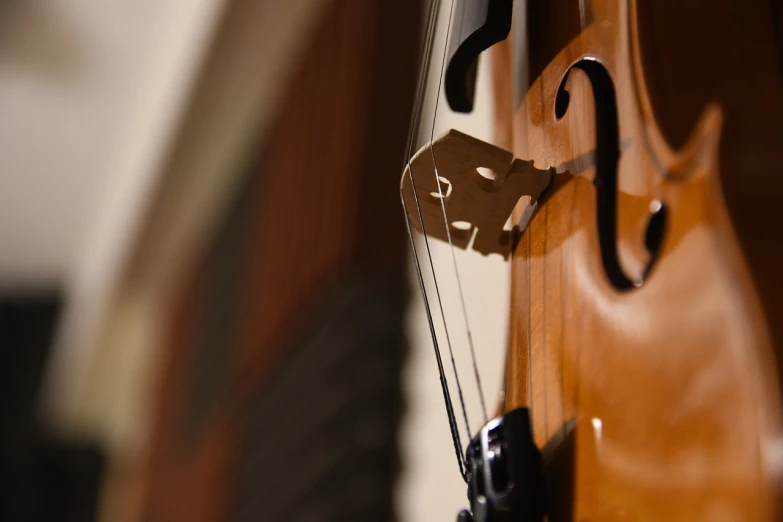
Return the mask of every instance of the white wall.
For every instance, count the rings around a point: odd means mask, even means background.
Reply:
[[[91,247],[124,230],[107,230],[147,189],[156,159],[164,150],[190,80],[223,0],[17,0],[0,4],[0,187],[0,285],[15,286],[66,283]]]

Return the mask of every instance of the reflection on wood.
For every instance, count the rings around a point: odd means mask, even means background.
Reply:
[[[529,47],[530,64],[542,63],[513,114],[498,112],[500,138],[517,157],[533,160],[535,165],[568,165],[575,178],[556,177],[522,236],[512,258],[511,326],[505,409],[530,406],[537,443],[542,446],[558,435],[564,423],[575,419],[572,488],[556,488],[549,505],[569,505],[568,520],[779,520],[779,461],[765,456],[781,439],[781,296],[779,271],[783,253],[774,228],[775,201],[783,197],[776,157],[783,135],[783,99],[768,2],[690,2],[686,7],[653,0],[580,2],[580,30],[550,54],[538,44]],[[668,212],[656,263],[643,286],[630,292],[619,292],[606,276],[601,256],[596,199],[596,169],[589,157],[597,146],[595,87],[581,70],[570,71],[565,85],[570,97],[569,108],[557,119],[556,95],[570,67],[585,57],[601,62],[616,87],[619,143],[625,144],[618,161],[616,248],[618,264],[631,280],[643,277],[650,257],[645,233],[652,203],[661,202]],[[496,67],[496,98],[511,99],[512,38],[490,50]],[[528,24],[544,35],[562,34],[562,18],[542,15],[540,6],[527,11]],[[545,3],[554,12],[567,12],[578,3],[561,1]]]

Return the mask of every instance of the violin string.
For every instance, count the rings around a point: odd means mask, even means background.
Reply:
[[[546,259],[548,231],[548,225],[549,209],[546,205],[542,208],[544,221],[543,254],[539,259],[543,266],[541,267],[542,275],[542,287],[544,291],[541,297],[542,302],[541,311],[542,316],[541,321],[542,328],[541,334],[542,342],[541,351],[543,358],[544,365],[543,372],[543,393],[544,415],[544,433],[547,440],[549,439],[549,404],[548,400],[549,396],[549,380],[550,374],[549,370],[551,353],[547,344],[546,292],[547,292],[547,272]]]
[[[587,314],[579,313],[580,320],[577,329],[576,346],[573,367],[577,378],[573,379],[574,386],[573,395],[573,405],[574,415],[577,419],[579,415],[579,393],[580,389],[579,384],[581,380],[578,376],[580,362],[581,358],[582,345],[584,340],[582,335],[585,330],[584,326],[585,322],[589,320]],[[579,0],[580,22],[580,28],[582,35],[586,28],[588,21],[592,16],[590,11],[591,7],[583,0]],[[573,182],[571,185],[574,192],[572,203],[575,207],[577,199],[576,190],[577,185]],[[570,230],[573,230],[574,211],[572,208]],[[578,131],[582,129],[574,129]]]
[[[439,0],[433,0],[430,5],[428,20],[427,32],[423,46],[422,61],[419,73],[419,79],[413,113],[408,134],[406,157],[404,167],[407,166],[408,173],[425,244],[435,287],[445,328],[445,320],[430,249],[418,196],[413,177],[413,170],[411,162],[417,126],[420,119],[423,107],[423,100],[431,56],[432,44],[434,39],[437,17],[439,13],[440,4]],[[467,483],[465,460],[452,401],[444,368],[430,304],[427,293],[418,253],[411,227],[408,209],[404,196],[401,191],[401,199],[405,214],[406,226],[413,256],[418,283],[423,299],[438,369],[440,382],[445,404],[452,440],[457,458],[460,475]],[[469,436],[470,432],[458,377],[454,370],[464,416]],[[450,342],[448,347],[451,353]]]
[[[541,264],[542,282],[541,308],[542,344],[541,350],[543,358],[543,376],[544,434],[545,440],[549,440],[551,434],[549,430],[549,397],[555,391],[550,380],[551,375],[550,368],[555,352],[547,343],[547,331],[548,327],[546,299],[548,291],[547,280],[547,264],[548,256],[547,241],[549,237],[549,205],[545,205],[541,208],[543,223],[543,250],[541,256],[531,256],[531,258],[537,258]],[[543,147],[543,154],[546,165],[552,165],[551,143],[550,138],[551,132],[547,124],[547,132],[544,132]],[[544,107],[543,93],[540,107]]]
[[[532,215],[527,224],[526,230],[528,254],[526,262],[527,272],[528,302],[527,342],[528,356],[528,396],[531,421],[534,428],[534,436],[537,435],[535,427],[542,425],[536,422],[539,408],[536,407],[536,402],[534,394],[534,379],[535,371],[533,366],[532,333],[534,322],[532,317],[533,301],[533,278],[532,263],[534,258],[532,237],[534,221]],[[543,92],[535,107],[543,107]]]
[[[568,262],[571,258],[573,246],[570,240],[563,242],[561,261],[561,288],[564,294],[569,281],[568,274],[573,274],[572,264]],[[561,366],[561,388],[563,415],[562,430],[561,434],[564,438],[566,434],[566,427],[568,420],[566,408],[566,391],[565,376],[566,372],[565,368],[566,364],[566,343],[563,341],[563,350]],[[568,236],[572,235],[574,219],[576,194],[574,184],[570,184],[563,188],[570,191],[570,203],[569,222],[567,232]],[[561,335],[565,341],[566,324],[572,324],[572,322],[566,318],[566,312],[565,299],[561,297],[560,301],[561,305]],[[575,404],[571,404],[571,408],[575,413]],[[573,306],[568,308],[573,314]],[[573,281],[573,277],[569,280]],[[574,340],[578,342],[578,338]]]
[[[432,339],[435,353],[441,387],[444,398],[451,435],[458,463],[459,472],[463,479],[467,482],[466,468],[465,458],[462,452],[462,447],[459,432],[444,368],[435,330],[434,323],[429,304],[417,251],[410,224],[410,220],[407,216],[408,210],[403,196],[402,200],[403,206],[406,213],[406,226],[415,264],[418,282],[425,304],[425,310]]]
[[[439,199],[452,260],[457,285],[463,320],[465,326],[474,377],[478,391],[480,403],[484,419],[484,424],[488,422],[487,409],[476,358],[463,289],[460,277],[446,209],[445,198],[441,186],[440,177],[434,152],[432,148],[430,150],[434,167],[435,184],[438,189]],[[434,135],[444,71],[447,54],[444,49],[441,67],[430,134],[430,143],[434,142]],[[452,0],[449,18],[449,25],[446,36],[446,46],[448,43],[454,9],[454,0]]]
[[[411,147],[408,152],[408,156],[409,160],[408,165],[410,178],[419,219],[422,226],[422,234],[431,272],[433,279],[436,298],[443,324],[444,332],[456,385],[459,400],[468,437],[470,438],[472,433],[469,422],[463,394],[455,359],[442,299],[436,276],[432,254],[425,228],[424,221],[417,192],[413,180],[413,170],[410,160],[414,152]],[[447,29],[447,35],[445,40],[443,52],[444,54],[439,73],[439,80],[442,79],[448,42],[448,34],[451,25],[453,13],[453,0],[450,7]],[[433,126],[434,124],[434,113],[433,115]]]
[[[532,273],[531,268],[532,248],[530,221],[525,235],[527,239],[527,257],[526,261],[527,275],[528,304],[527,308],[528,314],[526,331],[527,353],[528,358],[527,381],[529,410],[532,423],[535,417],[535,413],[533,393],[533,372],[532,343]]]
[[[449,423],[449,427],[458,463],[460,474],[465,480],[466,476],[464,457],[461,448],[461,443],[448,384],[442,362],[440,350],[420,262],[418,252],[411,228],[407,204],[401,192],[401,197],[406,219],[406,226],[413,256],[418,282],[422,295],[439,373],[441,387]],[[426,35],[423,44],[422,60],[413,113],[409,128],[405,164],[409,171],[409,177],[413,191],[423,232],[424,226],[415,185],[413,181],[411,159],[417,127],[423,108],[423,102],[431,56],[431,52],[439,10],[439,0],[433,0],[430,5]]]

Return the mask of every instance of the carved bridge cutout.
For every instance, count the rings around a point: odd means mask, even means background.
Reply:
[[[536,202],[553,177],[554,169],[540,170],[533,167],[533,162],[515,159],[510,152],[455,130],[450,130],[442,136],[419,150],[406,168],[401,181],[401,192],[408,217],[412,226],[426,235],[445,241],[450,237],[455,247],[466,249],[472,244],[472,248],[484,255],[499,254],[508,260],[513,244],[513,231],[503,229],[519,198],[529,196],[532,203]],[[447,231],[444,215],[448,217],[449,227]]]

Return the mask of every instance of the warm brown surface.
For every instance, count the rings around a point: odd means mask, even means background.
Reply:
[[[144,520],[222,521],[229,518],[236,487],[238,449],[244,433],[250,398],[257,394],[278,368],[282,350],[321,297],[351,274],[404,272],[404,228],[396,188],[413,94],[418,40],[398,31],[409,24],[413,35],[418,28],[418,1],[333,0],[323,7],[315,33],[303,36],[304,52],[292,78],[280,116],[243,186],[232,211],[218,232],[218,237],[190,272],[185,265],[171,315],[165,370],[156,398],[157,413],[144,485]],[[270,482],[290,479],[276,476]]]
[[[550,474],[553,483],[550,520],[611,520],[707,522],[779,520],[780,398],[776,368],[781,358],[781,251],[778,211],[783,194],[778,157],[783,143],[783,94],[769,2],[694,1],[682,2],[597,0],[579,3],[581,32],[574,34],[554,16],[527,19],[541,39],[530,46],[531,64],[547,64],[534,73],[520,108],[511,109],[511,38],[492,50],[496,71],[500,138],[518,158],[533,159],[537,168],[558,167],[558,175],[524,234],[512,260],[511,334],[505,408],[531,405],[536,441],[549,444]],[[602,267],[596,226],[595,167],[595,112],[590,80],[579,70],[572,71],[566,85],[572,99],[562,121],[555,118],[555,96],[567,68],[585,54],[599,59],[611,74],[617,94],[620,146],[617,242],[620,262],[629,277],[638,278],[647,262],[643,236],[651,202],[661,200],[668,209],[668,224],[657,263],[641,288],[620,292],[610,285]],[[575,11],[576,2],[552,2],[553,12]],[[560,51],[542,57],[551,47]]]

